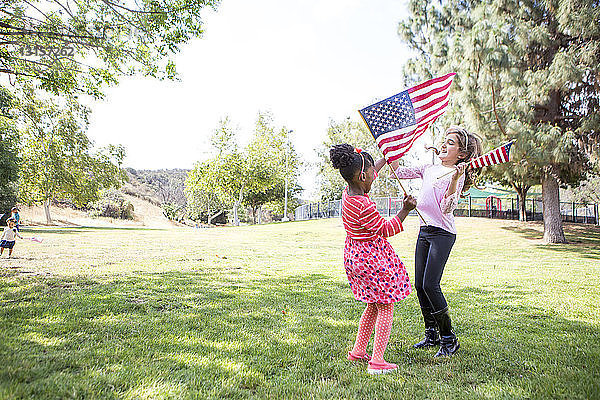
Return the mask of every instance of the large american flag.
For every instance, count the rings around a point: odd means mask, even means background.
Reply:
[[[469,166],[473,168],[479,168],[492,165],[498,164],[509,161],[509,152],[512,145],[514,141],[511,141],[481,156],[471,160],[470,159]]]
[[[365,108],[358,110],[388,162],[391,162],[400,158],[410,149],[415,140],[421,136],[435,119],[445,112],[449,101],[449,90],[455,73],[451,73],[444,76],[432,79]]]

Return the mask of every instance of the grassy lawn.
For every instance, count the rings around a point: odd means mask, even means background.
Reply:
[[[120,229],[54,229],[23,232],[44,238],[43,244],[18,240],[13,259],[0,258],[0,399],[114,398],[119,399],[214,398],[431,399],[546,398],[585,399],[600,397],[600,228],[567,226],[570,245],[542,246],[539,224],[458,218],[459,235],[442,283],[462,346],[457,356],[449,359],[433,359],[434,350],[416,351],[411,346],[423,333],[416,294],[396,305],[394,325],[385,359],[400,365],[398,374],[370,377],[364,364],[348,362],[344,357],[352,344],[363,305],[353,299],[341,264],[344,232],[338,219],[235,228],[152,230]],[[390,240],[413,276],[413,253],[418,221],[409,217],[405,231]]]

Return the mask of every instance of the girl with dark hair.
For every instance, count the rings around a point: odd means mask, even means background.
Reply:
[[[416,205],[416,200],[410,196],[405,196],[402,210],[392,219],[386,220],[378,212],[375,204],[368,196],[372,183],[383,163],[378,162],[377,166],[369,154],[344,143],[331,147],[330,158],[334,168],[339,169],[342,176],[348,184],[342,195],[342,220],[347,234],[344,251],[344,266],[355,300],[368,303],[361,317],[354,347],[348,354],[348,359],[354,361],[368,361],[367,373],[372,374],[388,373],[397,369],[397,365],[385,362],[383,357],[390,335],[393,316],[393,303],[405,298],[411,291],[409,279],[403,264],[386,238],[402,231],[402,222]],[[366,349],[372,333],[375,328],[375,334],[372,358],[367,354]]]
[[[413,347],[424,348],[440,346],[435,356],[450,356],[459,349],[458,339],[453,331],[447,302],[441,290],[440,283],[444,268],[456,238],[456,231],[453,213],[458,204],[458,196],[468,189],[474,181],[475,170],[467,170],[468,160],[482,154],[481,138],[458,126],[451,126],[446,131],[444,140],[438,154],[442,165],[427,165],[416,167],[398,167],[395,174],[401,179],[423,178],[423,184],[418,199],[418,209],[423,217],[415,251],[415,286],[425,324],[425,338]],[[437,178],[453,170],[453,174],[440,179]]]

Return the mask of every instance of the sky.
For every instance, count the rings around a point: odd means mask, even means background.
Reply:
[[[359,120],[358,109],[403,90],[402,81],[402,67],[410,53],[397,34],[398,23],[407,15],[405,1],[378,0],[223,0],[216,12],[207,11],[203,17],[205,34],[185,45],[175,59],[181,80],[177,82],[137,78],[123,78],[119,85],[108,89],[104,100],[91,104],[92,116],[88,133],[97,145],[122,144],[127,148],[126,166],[138,169],[192,168],[194,163],[207,158],[208,139],[222,118],[228,116],[239,129],[242,141],[248,141],[259,111],[271,111],[277,125],[293,130],[293,144],[306,161],[316,161],[315,148],[324,140],[330,119],[339,120],[348,117]],[[314,180],[314,171],[306,171],[300,182],[309,198]]]

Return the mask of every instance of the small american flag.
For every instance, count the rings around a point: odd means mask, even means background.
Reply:
[[[492,165],[498,164],[509,161],[509,152],[512,145],[514,141],[511,141],[481,156],[471,160],[470,159],[469,166],[473,168],[479,168]]]
[[[455,73],[451,73],[444,76],[432,79],[358,111],[367,125],[388,162],[391,162],[400,158],[410,149],[415,140],[421,136],[435,119],[444,113],[448,105],[449,90]]]

